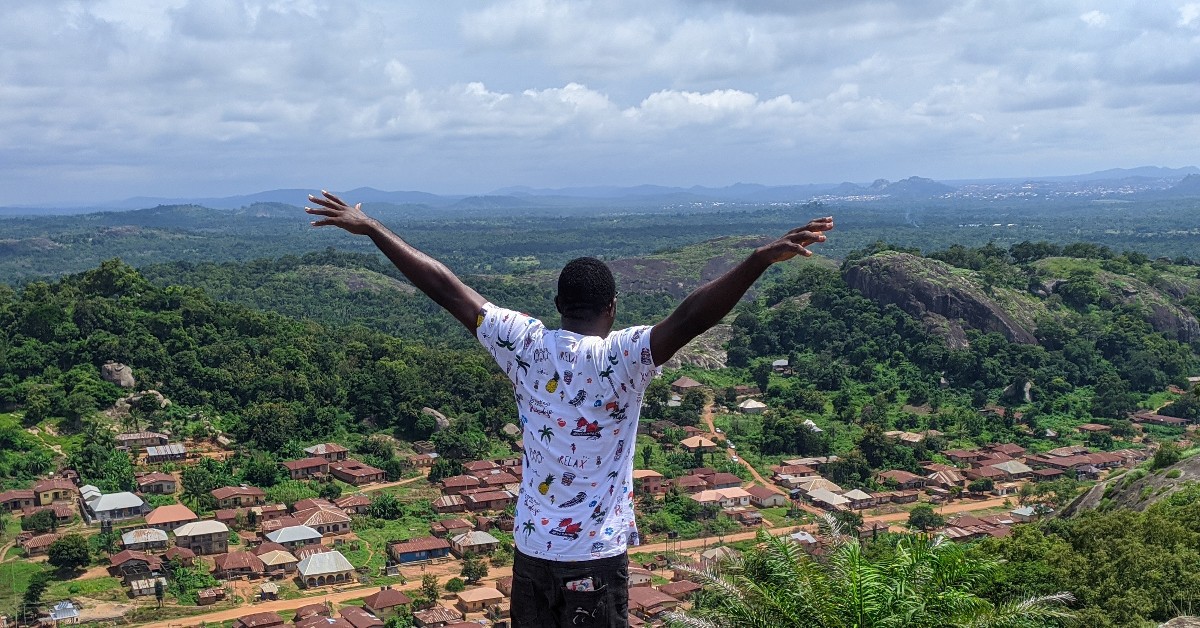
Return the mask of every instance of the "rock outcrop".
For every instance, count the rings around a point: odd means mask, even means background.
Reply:
[[[104,380],[115,384],[123,388],[130,389],[136,388],[136,380],[133,375],[131,368],[126,365],[112,361],[109,361],[101,366],[101,376]]]
[[[436,427],[436,431],[441,431],[450,426],[450,419],[442,413],[434,409],[427,407],[423,407],[421,410],[422,414],[430,416],[435,420]]]
[[[843,278],[847,283],[865,296],[877,302],[896,305],[909,314],[922,320],[931,330],[946,337],[951,347],[961,348],[967,345],[965,329],[1002,333],[1009,341],[1025,344],[1038,344],[1033,332],[1032,320],[1022,321],[1008,312],[961,272],[940,261],[888,250],[860,260],[844,269]]]

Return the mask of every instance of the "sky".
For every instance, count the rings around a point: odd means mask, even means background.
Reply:
[[[137,196],[225,196],[278,188],[418,190],[472,195],[511,186],[794,184],[928,177],[940,180],[1075,174],[1116,167],[1200,165],[1200,1],[948,0],[654,0],[351,1],[347,0],[3,0],[0,4],[0,205],[100,202]]]

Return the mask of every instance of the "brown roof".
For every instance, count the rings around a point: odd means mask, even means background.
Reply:
[[[354,625],[342,618],[332,618],[321,616],[313,616],[302,620],[294,624],[295,628],[354,628]]]
[[[462,468],[470,472],[475,472],[495,469],[500,466],[493,461],[487,460],[478,460],[465,463]]]
[[[33,490],[38,493],[53,490],[66,490],[78,492],[78,489],[74,483],[68,480],[59,478],[53,478],[36,482],[33,486]]]
[[[767,487],[758,485],[755,485],[745,490],[753,497],[761,500],[770,498],[773,496],[787,497],[786,496]]]
[[[369,497],[359,494],[342,497],[334,501],[335,505],[340,508],[350,508],[367,505],[370,505],[371,501]]]
[[[144,486],[158,482],[166,481],[169,482],[176,482],[174,476],[160,472],[152,472],[135,478],[139,486]]]
[[[234,623],[234,628],[251,628],[267,626],[273,626],[284,625],[284,618],[275,612],[261,612],[243,616]]]
[[[297,607],[295,613],[295,618],[297,621],[311,617],[326,617],[330,616],[330,609],[324,602],[318,602]]]
[[[173,546],[166,551],[163,556],[168,560],[178,558],[181,560],[195,559],[195,553],[191,549],[175,546]]]
[[[147,563],[151,569],[157,569],[161,568],[161,561],[158,557],[135,550],[124,550],[116,554],[110,556],[110,566],[119,566],[131,560],[138,560]]]
[[[247,551],[239,551],[220,555],[215,557],[214,561],[218,570],[223,571],[249,569],[256,573],[261,573],[264,569],[264,565],[262,561],[252,553]]]
[[[267,541],[259,545],[253,550],[256,555],[260,556],[268,552],[275,551],[288,551],[286,547],[278,543]]]
[[[340,609],[339,613],[341,618],[353,625],[356,628],[379,628],[385,625],[380,618],[357,606],[348,606]]]
[[[735,483],[739,485],[742,483],[741,478],[734,474],[725,472],[716,473],[705,478],[709,484],[720,484]]]
[[[457,622],[461,620],[464,616],[459,611],[439,605],[436,605],[428,609],[414,612],[412,616],[423,624],[431,624]]]
[[[211,491],[212,496],[219,500],[226,499],[236,496],[256,496],[265,497],[265,491],[257,487],[247,487],[243,486],[235,487],[227,487],[229,486],[215,489]]]
[[[428,537],[420,537],[406,541],[394,543],[389,546],[389,550],[398,553],[402,553],[426,551],[438,549],[449,549],[450,545],[445,539],[430,536]]]
[[[376,468],[359,461],[351,459],[344,460],[346,461],[331,463],[330,466],[331,470],[336,470],[343,473],[354,476],[367,476],[385,473],[380,469]]]
[[[692,388],[702,386],[701,383],[687,376],[683,376],[671,383],[671,386],[683,388]]]
[[[878,477],[885,480],[890,479],[902,484],[918,480],[924,480],[925,478],[903,470],[889,470],[878,474]]]
[[[666,593],[660,591],[649,587],[631,587],[628,594],[630,609],[639,608],[648,609],[663,604],[678,603],[679,600]]]
[[[681,476],[671,481],[678,486],[706,486],[706,482],[698,476],[692,475],[684,475],[686,476]]]
[[[388,587],[374,593],[364,598],[363,602],[366,607],[377,610],[387,610],[398,606],[411,604],[413,600],[408,596],[402,592]]]
[[[16,500],[30,500],[34,499],[34,493],[32,490],[22,489],[17,489],[15,490],[10,490],[0,493],[0,502],[6,502]]]
[[[308,468],[328,466],[329,462],[325,458],[316,456],[295,460],[286,461],[281,464],[286,468],[292,471]]]
[[[57,534],[43,534],[33,537],[19,544],[28,551],[34,551],[49,547],[53,543],[61,536]]]
[[[303,525],[313,526],[337,523],[349,523],[352,519],[340,510],[331,510],[323,508],[311,508],[306,510],[298,512],[293,515],[294,518],[303,522]]]
[[[330,453],[340,453],[349,451],[350,450],[336,443],[320,443],[305,449],[306,452],[316,455],[320,455]]]
[[[480,485],[480,480],[474,476],[464,475],[458,475],[456,476],[452,476],[442,479],[441,483],[445,488],[458,487],[474,487]]]
[[[681,580],[679,581],[661,585],[657,587],[659,591],[674,598],[678,598],[683,595],[697,591],[704,587],[694,582],[687,580]]]

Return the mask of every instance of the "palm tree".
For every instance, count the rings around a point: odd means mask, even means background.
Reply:
[[[964,548],[939,537],[908,536],[900,540],[891,556],[880,558],[867,557],[857,539],[844,534],[839,523],[826,515],[823,526],[830,539],[827,561],[815,562],[795,543],[760,531],[757,548],[714,569],[694,570],[679,566],[697,576],[705,587],[691,612],[669,615],[671,625],[699,628],[898,628],[902,627],[1025,628],[1074,624],[1075,615],[1063,606],[1075,599],[1067,592],[996,605],[973,593],[995,570],[997,563],[967,557]]]

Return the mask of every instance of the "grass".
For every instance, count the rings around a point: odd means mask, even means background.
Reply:
[[[42,564],[24,561],[14,561],[0,564],[0,609],[7,609],[16,608],[21,602],[29,581],[32,576],[43,569]]]
[[[423,519],[408,517],[399,520],[383,521],[382,527],[359,527],[354,531],[362,542],[359,550],[343,550],[343,555],[356,567],[367,567],[369,576],[374,577],[386,563],[387,546],[390,542],[408,540],[412,537],[429,535],[429,523]]]
[[[126,600],[127,596],[119,578],[111,577],[101,577],[89,579],[73,580],[55,582],[49,586],[44,597],[48,600],[56,600],[79,596],[112,601]]]

